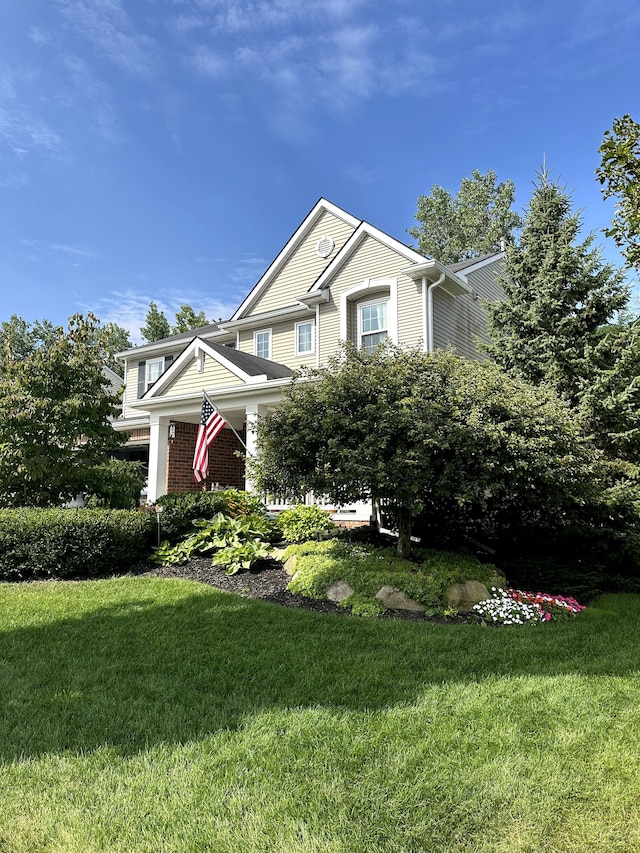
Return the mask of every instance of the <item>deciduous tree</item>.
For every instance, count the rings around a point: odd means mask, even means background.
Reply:
[[[497,183],[497,174],[491,169],[485,174],[473,169],[471,178],[463,178],[457,195],[453,196],[447,189],[437,185],[432,186],[430,195],[419,195],[415,217],[419,225],[407,230],[418,242],[418,251],[443,263],[448,264],[485,254],[500,251],[502,239],[507,243],[512,243],[514,232],[521,226],[521,216],[512,209],[515,197],[515,188],[512,181]]]
[[[58,504],[80,492],[89,489],[94,478],[93,467],[105,460],[105,452],[122,444],[125,437],[114,432],[109,419],[117,416],[119,399],[108,392],[108,382],[103,375],[103,348],[96,342],[99,326],[95,317],[74,315],[66,332],[60,327],[53,329],[53,342],[45,347],[37,347],[20,358],[6,359],[0,379],[0,506]]]
[[[628,114],[620,118],[615,118],[611,130],[607,130],[599,150],[602,160],[596,174],[603,187],[604,198],[615,197],[617,201],[611,228],[605,230],[606,236],[612,236],[630,266],[640,267],[640,125]]]
[[[594,458],[568,407],[549,390],[537,389],[517,379],[508,377],[497,365],[464,360],[450,352],[422,353],[380,349],[371,355],[348,347],[343,358],[336,358],[327,368],[302,372],[294,380],[277,410],[259,421],[257,440],[258,458],[250,467],[261,490],[296,497],[310,490],[339,504],[368,499],[384,502],[399,528],[398,553],[408,556],[413,519],[425,508],[435,514],[454,505],[463,510],[520,513],[519,517],[560,514],[589,485]]]

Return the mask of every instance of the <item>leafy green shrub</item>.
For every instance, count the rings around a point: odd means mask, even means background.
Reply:
[[[278,514],[275,520],[276,525],[281,534],[282,538],[292,543],[299,543],[322,538],[328,533],[335,532],[336,528],[329,513],[316,505],[306,505],[300,504],[283,511]]]
[[[227,574],[231,575],[243,568],[248,569],[257,560],[268,556],[270,548],[265,544],[272,532],[272,523],[262,515],[245,515],[235,519],[222,513],[216,513],[211,520],[197,519],[192,524],[198,529],[195,533],[173,546],[166,540],[154,550],[154,560],[162,565],[171,565],[185,562],[194,555],[213,551],[213,563],[225,567]]]
[[[255,495],[246,491],[231,489],[215,492],[202,491],[171,493],[160,497],[156,503],[163,508],[160,520],[163,538],[174,544],[193,532],[193,521],[197,519],[212,518],[217,512],[235,518],[245,515],[263,514],[267,511],[261,500]]]
[[[92,494],[89,501],[89,506],[110,508],[129,509],[137,507],[145,481],[144,467],[142,463],[111,458],[92,469]]]
[[[291,545],[284,551],[283,560],[296,555],[295,574],[287,587],[291,592],[315,598],[325,598],[327,589],[339,579],[348,583],[354,591],[353,603],[361,614],[366,611],[365,601],[374,613],[379,609],[375,603],[375,595],[382,586],[393,586],[424,605],[429,613],[442,613],[447,607],[444,595],[447,588],[453,583],[476,579],[489,587],[505,583],[504,576],[492,565],[482,563],[474,557],[446,552],[422,550],[416,556],[420,563],[399,558],[393,548],[378,549],[362,544],[354,544],[339,540],[330,540],[322,542],[309,542],[299,545]],[[343,605],[350,606],[350,599],[346,599]]]
[[[36,577],[67,578],[81,576],[99,577],[128,570],[138,561],[146,557],[155,534],[156,522],[151,514],[135,510],[69,509],[44,509],[27,508],[0,510],[0,580],[19,580]]]

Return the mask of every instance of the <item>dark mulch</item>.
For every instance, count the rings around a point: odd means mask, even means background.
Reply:
[[[144,576],[186,579],[210,585],[228,592],[265,601],[283,606],[302,609],[310,611],[350,616],[350,611],[328,600],[319,600],[291,593],[286,588],[290,579],[281,563],[274,560],[263,560],[255,568],[228,576],[221,567],[212,565],[211,560],[206,558],[194,558],[182,565],[163,567],[151,564],[138,574]],[[452,624],[470,621],[462,616],[449,617],[429,616],[419,613],[400,610],[386,610],[379,618],[437,622],[443,624]]]

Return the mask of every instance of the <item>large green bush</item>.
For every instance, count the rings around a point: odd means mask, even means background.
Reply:
[[[330,513],[315,505],[307,505],[299,504],[279,513],[275,519],[275,523],[283,538],[291,543],[300,543],[314,539],[325,538],[327,534],[335,532],[337,529],[332,520]]]
[[[81,576],[98,577],[128,570],[138,561],[147,557],[156,532],[156,522],[151,514],[135,510],[69,509],[49,509],[26,508],[0,510],[0,579],[13,581],[31,578],[65,578]]]
[[[193,520],[210,518],[219,513],[235,518],[246,515],[265,513],[266,509],[261,500],[255,495],[249,492],[235,489],[211,492],[207,491],[181,492],[172,493],[159,497],[156,504],[162,508],[160,520],[163,540],[175,543],[194,532]]]
[[[327,589],[336,581],[341,580],[349,584],[355,593],[342,604],[364,615],[381,611],[382,606],[374,597],[382,586],[393,586],[424,605],[429,613],[440,613],[446,610],[445,592],[451,584],[471,580],[480,581],[488,587],[505,585],[505,577],[492,565],[482,563],[473,556],[428,550],[418,551],[415,562],[398,557],[393,548],[380,549],[362,544],[354,544],[339,540],[330,540],[322,542],[309,542],[299,545],[290,545],[284,552],[284,559],[295,556],[295,575],[287,586],[291,592],[315,598],[325,598]]]

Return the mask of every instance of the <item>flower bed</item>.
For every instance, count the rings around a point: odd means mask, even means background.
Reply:
[[[475,605],[473,609],[482,622],[494,624],[511,625],[533,624],[571,618],[575,616],[585,608],[573,598],[555,595],[491,587],[492,597]]]

